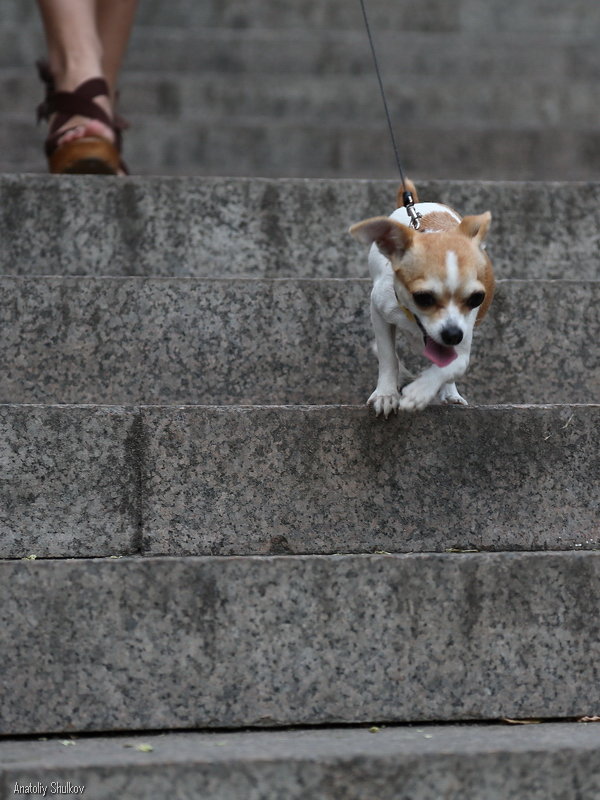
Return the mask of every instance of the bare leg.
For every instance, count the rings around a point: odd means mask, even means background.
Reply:
[[[138,0],[38,0],[46,36],[49,64],[58,90],[72,91],[84,81],[94,77],[106,77],[110,90],[110,97],[98,96],[94,101],[111,116],[118,73],[127,44]],[[115,134],[109,127],[96,120],[75,116],[63,126],[70,129],[60,143],[87,135],[99,135],[113,142]]]
[[[138,0],[97,0],[96,7],[96,27],[102,47],[102,63],[104,76],[110,86],[112,95],[111,99],[114,103],[114,93],[118,84],[118,76],[127,47],[136,11]]]

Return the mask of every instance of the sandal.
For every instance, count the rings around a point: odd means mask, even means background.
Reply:
[[[37,121],[47,120],[54,114],[45,144],[45,151],[51,173],[86,174],[106,174],[115,175],[121,172],[128,174],[127,168],[121,158],[122,130],[129,126],[127,122],[116,114],[112,120],[108,115],[93,99],[99,95],[109,95],[108,83],[102,78],[93,78],[85,81],[73,91],[56,91],[53,76],[46,62],[38,61],[37,65],[40,78],[46,86],[46,97],[37,110]],[[61,144],[60,140],[70,131],[83,126],[58,130],[74,115],[82,116],[100,122],[112,129],[116,137],[114,142],[98,135],[86,135]]]

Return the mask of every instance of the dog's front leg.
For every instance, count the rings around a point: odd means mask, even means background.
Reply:
[[[436,396],[446,384],[453,385],[455,380],[466,372],[469,361],[469,354],[461,354],[447,367],[440,367],[433,365],[425,370],[412,382],[404,387],[398,406],[399,409],[410,411],[423,409],[434,400]],[[461,398],[453,402],[460,402]]]
[[[392,411],[397,412],[400,399],[398,388],[399,376],[399,366],[395,343],[396,333],[396,326],[387,322],[374,304],[371,303],[371,318],[376,339],[379,368],[377,387],[368,400],[368,404],[373,406],[375,412],[378,416],[382,413],[387,418]]]

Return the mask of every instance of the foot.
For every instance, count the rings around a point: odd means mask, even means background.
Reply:
[[[386,420],[392,412],[397,413],[400,400],[399,392],[379,393],[376,389],[367,402],[368,405],[372,406],[377,417],[383,414]]]
[[[113,130],[106,125],[99,121],[79,116],[74,116],[68,120],[65,124],[58,128],[56,133],[60,134],[64,130],[64,135],[57,137],[57,147],[77,139],[87,137],[95,137],[102,138],[112,143],[116,140]]]
[[[114,144],[116,138],[114,132],[111,128],[100,121],[84,117],[75,114],[56,130],[57,137],[56,144],[57,148],[76,140],[90,137],[102,139]],[[119,167],[116,174],[122,176],[126,175],[125,171]],[[93,102],[98,102],[99,97]],[[49,123],[52,124],[52,117]],[[59,135],[63,131],[63,135]]]
[[[112,144],[118,139],[115,131],[107,121],[114,119],[112,99],[113,90],[105,83],[107,94],[87,94],[87,99],[80,103],[85,108],[86,102],[101,110],[105,116],[104,120],[84,115],[85,111],[69,115],[65,108],[49,115],[41,114],[48,118],[54,150],[68,143],[84,138],[101,139]],[[52,72],[40,64],[40,75],[47,84],[47,101],[53,97],[53,92],[73,92],[91,79],[103,78],[100,65],[89,61],[83,65],[68,70]],[[126,174],[120,168],[117,174]]]
[[[445,384],[439,392],[439,399],[442,404],[468,405],[467,401],[459,393],[454,383],[450,384]]]
[[[101,64],[95,55],[73,66],[62,69],[54,67],[52,71],[56,91],[72,92],[88,80],[92,78],[104,77]],[[56,134],[65,131],[65,135],[58,140],[59,146],[69,141],[86,136],[98,136],[114,144],[115,138],[114,131],[107,125],[98,120],[88,118],[84,116],[74,115],[56,130]],[[93,102],[105,112],[109,118],[113,119],[113,110],[111,98],[105,95],[99,95],[93,98]],[[56,115],[52,115],[49,121],[51,127]]]
[[[437,387],[428,381],[426,377],[422,376],[403,388],[398,406],[401,410],[408,411],[414,411],[421,410],[431,403],[435,396]]]

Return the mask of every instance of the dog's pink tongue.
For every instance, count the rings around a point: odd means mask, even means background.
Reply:
[[[454,347],[439,344],[430,337],[426,335],[425,342],[425,348],[422,354],[425,356],[435,364],[440,367],[443,367],[449,364],[457,358],[457,354]]]

